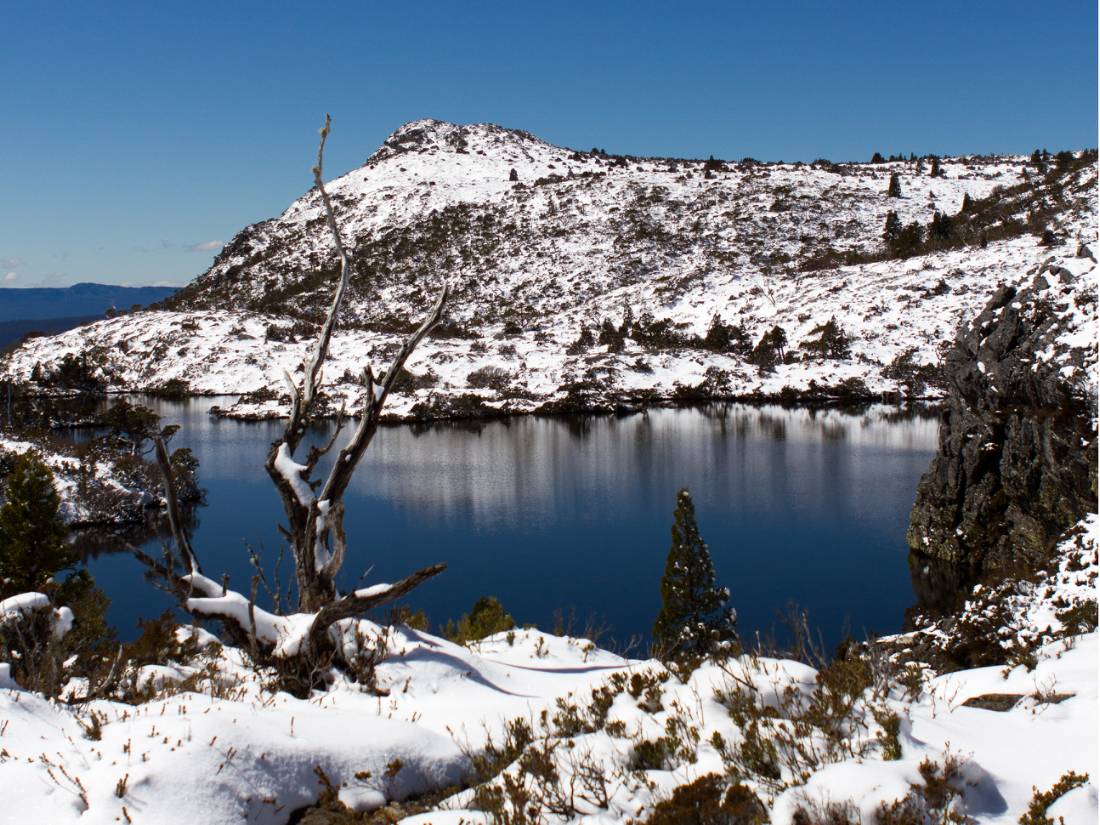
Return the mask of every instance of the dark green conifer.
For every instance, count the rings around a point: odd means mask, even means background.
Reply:
[[[588,327],[582,325],[578,337],[567,349],[567,354],[572,355],[582,354],[595,345],[596,340],[594,335]]]
[[[749,355],[749,361],[759,367],[761,372],[773,370],[775,366],[783,361],[785,357],[785,349],[788,341],[786,333],[780,326],[777,325],[765,333]]]
[[[887,194],[889,198],[900,198],[902,196],[899,177],[897,173],[892,173],[890,179]]]
[[[848,358],[850,354],[850,339],[833,317],[825,323],[817,326],[811,331],[811,335],[817,335],[817,339],[809,339],[802,343],[801,348],[807,351],[812,355],[822,360],[829,359],[839,360]]]
[[[628,337],[632,334],[635,320],[632,308],[627,302],[624,306],[623,317],[619,329],[619,334],[622,339]]]
[[[608,345],[608,352],[617,353],[623,351],[624,341],[624,337],[609,319],[604,319],[601,324],[598,342],[602,345]]]
[[[715,313],[712,317],[711,323],[704,339],[704,345],[709,349],[719,352],[724,352],[730,349],[732,338],[730,328],[723,323],[718,313]]]
[[[5,502],[0,509],[0,592],[10,594],[40,589],[56,573],[71,568],[78,560],[78,553],[66,540],[68,529],[60,514],[60,498],[53,485],[53,476],[48,466],[34,453],[30,451],[17,458],[5,484]]]
[[[942,176],[942,171],[940,165],[939,157],[932,155],[931,162],[930,177],[938,177]]]
[[[682,488],[678,493],[671,535],[672,540],[661,582],[662,606],[653,627],[653,641],[658,656],[663,662],[688,670],[693,669],[703,658],[737,647],[736,612],[728,606],[729,589],[717,585],[714,567],[706,544],[701,538],[695,518],[693,502],[688,491]]]
[[[883,238],[888,247],[892,245],[901,231],[902,226],[898,213],[892,210],[888,212],[885,222],[883,234]]]

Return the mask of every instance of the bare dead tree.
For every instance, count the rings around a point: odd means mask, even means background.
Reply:
[[[431,311],[414,333],[407,338],[392,362],[378,381],[368,365],[363,374],[365,393],[359,422],[351,438],[339,452],[323,484],[310,478],[319,460],[332,448],[343,426],[342,416],[335,436],[324,446],[311,448],[303,465],[292,459],[316,413],[321,373],[337,318],[351,276],[352,265],[322,179],[324,150],[331,123],[326,115],[313,176],[340,262],[340,275],[334,299],[311,355],[304,365],[304,376],[298,386],[287,376],[291,399],[291,413],[282,437],[271,445],[265,466],[280,495],[289,525],[284,534],[293,549],[300,612],[315,612],[332,602],[336,592],[334,581],[346,555],[346,537],[343,526],[343,497],[357,466],[377,430],[383,406],[408,357],[439,322],[449,293],[446,286],[442,289]]]
[[[283,433],[270,447],[264,466],[281,499],[288,524],[280,528],[293,554],[297,587],[297,612],[316,614],[298,655],[314,664],[335,651],[329,631],[333,624],[399,598],[446,567],[442,563],[425,568],[386,588],[370,588],[340,595],[334,581],[345,560],[347,548],[343,499],[353,475],[378,428],[382,409],[408,357],[440,321],[450,292],[445,284],[423,323],[404,342],[390,364],[377,378],[369,364],[363,371],[364,396],[357,423],[324,479],[312,477],[320,459],[332,450],[345,424],[342,410],[333,436],[324,446],[310,448],[302,464],[294,458],[310,425],[317,419],[323,368],[353,269],[352,261],[343,239],[322,177],[324,151],[332,121],[326,114],[312,175],[340,263],[340,273],[333,300],[312,351],[303,364],[303,376],[299,384],[284,372],[291,396],[290,416]],[[165,578],[190,611],[220,618],[229,626],[231,639],[255,640],[254,604],[249,600],[248,619],[243,621],[231,605],[217,604],[226,591],[202,576],[197,556],[183,528],[176,505],[170,463],[162,439],[155,440],[155,454],[164,477],[170,526],[186,573],[181,575],[158,563],[156,573]],[[259,642],[261,654],[271,654],[272,643]]]

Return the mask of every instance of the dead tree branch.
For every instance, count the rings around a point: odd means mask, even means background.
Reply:
[[[322,370],[353,268],[351,259],[339,228],[332,204],[323,182],[323,155],[332,120],[326,117],[312,174],[340,263],[340,275],[333,300],[311,354],[305,363],[300,385],[287,377],[292,399],[290,416],[282,436],[270,446],[265,467],[281,498],[288,525],[284,530],[293,551],[300,612],[316,612],[337,598],[334,580],[346,557],[343,497],[357,466],[378,428],[384,403],[410,355],[440,321],[450,292],[445,285],[428,315],[415,332],[406,339],[378,384],[369,365],[364,372],[364,395],[358,423],[350,440],[340,451],[318,495],[313,494],[318,485],[310,477],[319,459],[335,445],[336,436],[324,447],[311,449],[304,464],[297,463],[293,457],[316,413]],[[338,432],[344,421],[341,413]]]

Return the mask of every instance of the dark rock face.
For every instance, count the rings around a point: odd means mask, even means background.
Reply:
[[[1082,256],[1063,265],[1050,260],[1039,269],[1030,285],[1018,292],[1009,286],[999,290],[974,322],[962,328],[944,363],[950,390],[940,432],[939,450],[919,486],[907,536],[911,550],[920,555],[966,564],[983,573],[1030,567],[1047,558],[1060,535],[1087,512],[1096,510],[1095,354],[1095,262]]]

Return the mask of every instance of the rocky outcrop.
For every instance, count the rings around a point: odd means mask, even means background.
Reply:
[[[945,361],[950,390],[941,427],[939,451],[920,484],[907,535],[909,546],[916,554],[971,565],[982,573],[1035,567],[1048,557],[1060,535],[1088,512],[1097,510],[1096,422],[1096,261],[1084,246],[1075,258],[1046,260],[1025,288],[1002,287],[973,322],[963,327]]]

